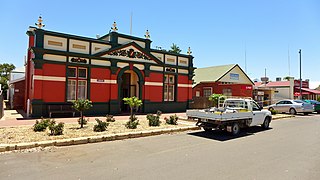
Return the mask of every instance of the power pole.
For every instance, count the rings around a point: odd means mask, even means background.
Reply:
[[[301,63],[302,65],[301,60],[301,49],[299,49],[300,63],[300,100],[302,100],[302,79],[301,75],[302,73],[301,74],[302,70]]]

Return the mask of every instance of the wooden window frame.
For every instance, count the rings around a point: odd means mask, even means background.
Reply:
[[[203,97],[210,97],[208,96],[212,95],[213,91],[212,93],[212,87],[203,87],[202,91],[203,89]],[[210,95],[206,96],[205,95],[205,90],[207,90],[210,89]]]
[[[172,102],[175,101],[175,75],[169,74],[165,74],[164,77],[164,87],[163,97],[164,101],[168,102]],[[169,98],[169,87],[173,87],[172,95],[172,99]],[[169,81],[170,77],[173,77],[173,82],[171,82]],[[165,98],[164,94],[167,93],[167,97]],[[166,87],[167,85],[167,88],[165,88]]]
[[[75,73],[76,77],[70,77],[67,72],[68,79],[67,92],[67,101],[73,101],[78,99],[79,93],[79,83],[80,81],[84,81],[85,83],[85,99],[87,99],[88,95],[87,97],[88,89],[88,68],[84,67],[69,66],[66,68],[70,69],[69,68],[75,69]],[[68,99],[69,87],[69,81],[73,81],[77,82],[75,84],[75,91],[76,91],[75,95],[75,99]],[[85,69],[86,71],[86,77],[79,77],[79,69]]]

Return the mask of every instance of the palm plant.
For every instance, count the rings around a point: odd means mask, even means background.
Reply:
[[[177,45],[173,43],[171,47],[171,51],[170,49],[169,52],[178,53],[178,55],[181,51],[181,50]]]

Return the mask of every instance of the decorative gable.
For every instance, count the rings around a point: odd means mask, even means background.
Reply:
[[[102,57],[107,58],[111,58],[124,60],[131,61],[136,61],[160,64],[162,64],[161,60],[160,62],[156,57],[155,58],[152,54],[145,52],[143,48],[142,48],[134,42],[131,42],[131,43],[115,48],[109,50],[101,53],[99,53],[96,55]]]
[[[146,54],[138,50],[138,49],[131,45],[132,46],[129,46],[125,48],[120,49],[108,52],[107,55],[111,56],[115,56],[115,57],[119,56],[131,58],[136,59],[151,60],[151,58]]]

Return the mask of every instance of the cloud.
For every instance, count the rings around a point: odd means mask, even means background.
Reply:
[[[310,81],[309,83],[309,87],[310,89],[314,89],[318,87],[319,87],[320,83],[320,81]]]

